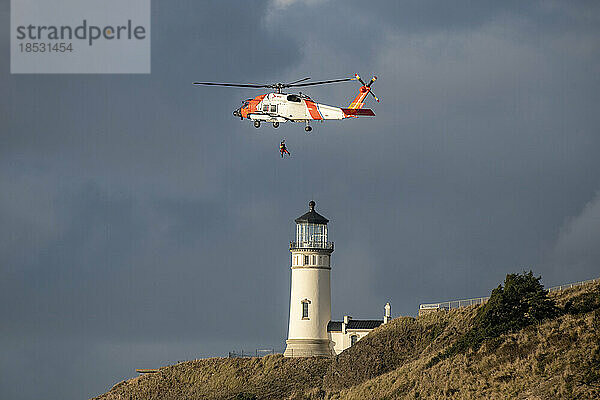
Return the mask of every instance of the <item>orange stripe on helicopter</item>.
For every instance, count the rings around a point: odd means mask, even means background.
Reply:
[[[242,108],[241,112],[243,118],[248,118],[248,115],[257,111],[257,106],[263,99],[266,95],[267,94],[263,94],[258,96],[251,100],[250,100],[247,108]]]
[[[370,90],[370,87],[364,86],[362,86],[359,91],[359,93],[356,97],[351,103],[348,107],[350,109],[359,109],[363,107],[364,105],[364,100],[368,94]]]
[[[313,101],[307,100],[305,100],[306,105],[308,109],[310,115],[313,120],[321,120],[323,119],[316,105]]]

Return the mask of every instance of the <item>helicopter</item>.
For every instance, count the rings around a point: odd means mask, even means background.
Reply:
[[[276,91],[242,101],[242,105],[232,112],[234,116],[242,120],[247,119],[252,120],[255,128],[260,128],[261,123],[271,123],[274,128],[278,128],[280,123],[291,122],[304,122],[307,133],[312,131],[310,121],[340,120],[362,116],[376,116],[372,109],[363,108],[365,99],[370,93],[378,103],[379,100],[372,91],[371,86],[378,78],[374,75],[369,83],[365,83],[359,75],[355,73],[355,77],[312,82],[305,82],[312,78],[308,77],[288,83],[262,84],[246,84],[203,82],[194,82],[195,85],[253,88],[270,88]],[[361,86],[358,94],[347,108],[336,107],[318,103],[302,92],[295,94],[287,94],[282,92],[283,88],[302,87],[344,82],[353,80],[360,82]]]

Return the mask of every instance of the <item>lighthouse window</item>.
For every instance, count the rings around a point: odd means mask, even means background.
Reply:
[[[316,261],[316,257],[314,254],[312,257],[312,265],[317,265]]]
[[[309,263],[309,257],[310,256],[306,255],[304,257],[304,265],[308,265]]]
[[[309,318],[308,309],[309,303],[305,301],[303,301],[302,304],[302,319],[307,319]]]
[[[356,345],[356,343],[358,339],[357,335],[352,335],[351,338],[351,345],[352,347],[355,343]]]
[[[297,242],[303,246],[310,247],[321,247],[327,244],[327,226],[320,224],[313,224],[303,223],[297,225]]]

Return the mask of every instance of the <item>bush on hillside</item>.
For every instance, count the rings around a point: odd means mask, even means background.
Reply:
[[[559,314],[559,310],[552,299],[548,298],[547,293],[540,282],[541,277],[536,278],[531,271],[523,274],[508,274],[505,279],[504,286],[500,285],[492,291],[490,298],[479,310],[476,316],[473,329],[463,336],[453,345],[433,358],[427,365],[431,366],[448,357],[464,352],[470,348],[478,349],[484,340],[496,338],[505,333],[515,332],[525,327],[542,321],[548,318],[553,318]]]
[[[535,278],[531,272],[520,274],[508,274],[505,280],[504,287],[500,285],[492,291],[489,301],[480,309],[476,317],[474,329],[481,331],[484,338],[494,338],[504,333],[517,331],[527,326],[558,315],[558,309],[553,300],[547,297],[547,293],[540,282],[541,277]]]

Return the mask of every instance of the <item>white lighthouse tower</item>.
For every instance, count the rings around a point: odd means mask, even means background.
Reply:
[[[296,240],[290,243],[290,250],[292,254],[292,266],[289,326],[287,345],[283,356],[292,357],[329,356],[334,355],[332,343],[328,336],[327,326],[331,318],[331,299],[330,278],[331,264],[330,257],[334,249],[333,242],[328,242],[327,219],[315,211],[315,202],[310,200],[308,212],[296,219]]]

